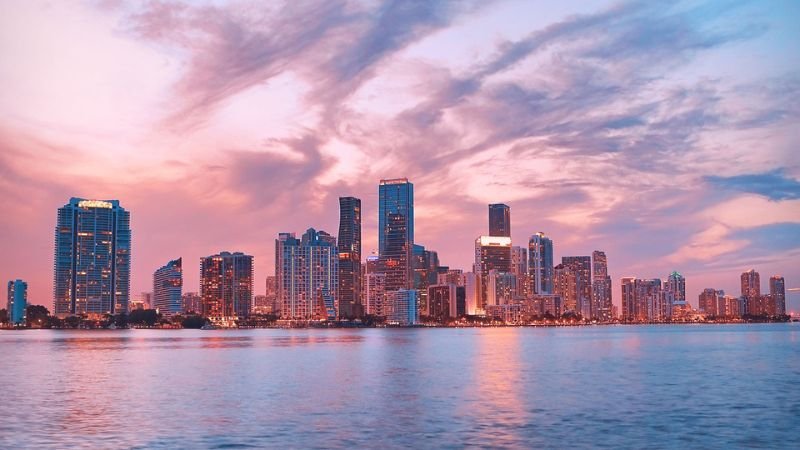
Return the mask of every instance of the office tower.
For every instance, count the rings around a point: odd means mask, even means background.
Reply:
[[[254,295],[253,300],[252,314],[268,314],[272,313],[272,304],[268,301],[268,297],[265,295]]]
[[[721,297],[718,297],[718,315],[729,318],[741,317],[740,304],[739,299],[733,296],[725,295]]]
[[[363,313],[361,294],[361,200],[353,197],[339,197],[340,215],[338,238],[338,293],[339,313],[340,317],[360,317]]]
[[[202,297],[196,292],[189,292],[182,295],[182,309],[184,313],[189,314],[202,314]]]
[[[669,292],[669,298],[672,303],[666,306],[670,312],[669,317],[681,318],[691,313],[691,306],[687,300],[685,289],[685,279],[681,274],[674,270],[668,277],[665,283],[664,290]]]
[[[8,282],[7,312],[8,316],[9,324],[14,325],[23,325],[26,319],[27,297],[27,283],[22,280],[19,279]]]
[[[390,309],[387,318],[388,323],[404,326],[409,326],[419,323],[419,313],[417,309],[418,301],[418,294],[416,290],[411,290],[401,289],[385,293],[386,294]]]
[[[457,285],[450,283],[449,284],[435,285],[429,287],[428,290],[429,313],[427,315],[432,318],[441,322],[445,322],[450,318],[454,318],[458,316],[457,305]]]
[[[459,269],[449,269],[443,273],[439,272],[437,275],[437,284],[445,284],[452,283],[458,286],[464,286],[464,274],[463,270]]]
[[[707,315],[712,316],[723,315],[719,313],[719,300],[721,296],[718,296],[718,293],[723,292],[712,288],[706,288],[698,297],[698,310],[705,313]]]
[[[754,269],[741,273],[741,295],[744,299],[744,314],[757,315],[762,314],[761,302],[760,275]]]
[[[635,283],[636,279],[632,277],[625,277],[621,279],[621,292],[622,296],[621,301],[621,320],[628,322],[635,321],[637,316],[639,315],[636,307],[635,298]]]
[[[200,293],[202,300],[202,311],[203,315],[212,319],[224,321],[247,317],[250,313],[252,307],[253,287],[253,257],[240,252],[220,252],[222,253],[201,258]]]
[[[412,255],[414,239],[413,185],[406,178],[381,180],[379,187],[379,255],[381,259],[381,271],[386,274],[386,290],[410,289],[413,285]]]
[[[486,301],[486,305],[506,305],[512,303],[518,295],[517,289],[517,278],[513,273],[501,272],[491,269],[487,277],[487,287],[486,291],[487,295]]]
[[[581,314],[584,318],[597,318],[596,312],[593,308],[592,301],[592,265],[590,256],[567,256],[562,258],[562,265],[569,268],[575,275],[575,283],[576,311]]]
[[[338,252],[335,238],[325,232],[311,228],[298,240],[293,233],[280,233],[276,243],[276,276],[278,284],[277,295],[282,305],[281,318],[296,320],[326,320],[336,318],[338,309]]]
[[[275,275],[271,275],[266,277],[265,286],[265,292],[267,307],[270,311],[271,314],[280,315],[281,307],[281,303],[278,298],[277,293],[277,279]]]
[[[559,318],[562,314],[562,300],[561,296],[553,294],[535,294],[531,296],[530,301],[532,312],[536,317]]]
[[[489,204],[489,236],[500,237],[511,237],[510,207],[504,204]]]
[[[513,246],[511,250],[511,273],[515,275],[517,284],[516,291],[519,296],[527,296],[529,293],[529,288],[530,286],[527,266],[528,262],[527,253],[527,247]]]
[[[607,258],[604,252],[600,251],[594,251],[592,257],[593,277],[592,286],[593,308],[596,313],[596,318],[602,321],[609,321],[613,319],[612,286],[611,278],[608,274],[608,267]]]
[[[769,284],[770,288],[770,296],[774,305],[773,315],[786,315],[785,286],[784,278],[779,275],[775,275],[770,278]]]
[[[388,307],[387,308],[385,283],[386,277],[385,273],[375,272],[367,272],[364,277],[364,305],[366,314],[384,317],[387,315]]]
[[[95,315],[127,313],[130,293],[131,234],[129,212],[120,206],[117,200],[102,201],[71,198],[69,203],[58,209],[55,231],[54,286],[54,313],[59,317],[84,314]]]
[[[562,308],[563,312],[581,313],[580,308],[580,303],[578,299],[578,275],[572,266],[561,263],[554,268],[554,294],[558,296],[562,299]],[[547,295],[545,294],[533,294],[536,295]]]
[[[478,305],[481,294],[480,277],[473,272],[464,273],[465,301],[466,315],[478,315]]]
[[[182,257],[169,262],[164,266],[155,271],[153,276],[154,282],[153,298],[154,306],[162,315],[167,316],[182,313],[182,286],[183,282],[182,271]]]
[[[488,290],[487,292],[489,271],[494,270],[505,273],[510,273],[511,267],[511,237],[506,237],[482,236],[475,240],[475,273],[479,277],[480,289],[480,293],[477,306],[478,310],[483,310],[487,302]]]
[[[528,258],[529,281],[531,285],[530,290],[530,294],[552,294],[554,291],[553,241],[549,238],[545,237],[544,233],[540,232],[531,236],[529,241]]]
[[[456,300],[455,317],[461,317],[467,314],[466,290],[466,287],[464,286],[455,285],[456,287]]]
[[[428,311],[427,307],[428,303],[427,297],[428,291],[428,287],[437,283],[437,279],[439,272],[439,267],[438,252],[426,250],[423,245],[414,244],[413,247],[412,267],[413,271],[413,288],[418,291],[420,304],[420,315],[428,315]]]

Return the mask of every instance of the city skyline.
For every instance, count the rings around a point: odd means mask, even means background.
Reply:
[[[800,170],[792,157],[799,141],[792,127],[798,120],[798,5],[792,2],[658,5],[569,2],[556,6],[515,4],[383,6],[343,12],[334,5],[310,13],[305,6],[253,12],[245,6],[142,5],[6,3],[2,7],[3,91],[0,109],[1,247],[7,256],[0,263],[2,280],[26,280],[30,304],[52,304],[53,212],[71,197],[118,200],[132,215],[131,299],[152,288],[152,273],[170,259],[185,258],[184,292],[198,291],[198,260],[226,249],[246,252],[255,259],[255,294],[263,293],[265,276],[274,273],[272,242],[280,231],[314,228],[337,231],[336,198],[352,195],[363,200],[362,263],[378,246],[377,180],[405,176],[415,184],[415,242],[437,252],[442,265],[468,270],[474,258],[474,239],[486,233],[486,204],[503,203],[512,207],[512,245],[525,247],[531,235],[541,231],[554,240],[555,259],[603,250],[608,256],[614,303],[619,307],[621,277],[663,278],[676,269],[686,277],[687,298],[693,305],[705,287],[738,294],[739,274],[754,267],[760,273],[762,293],[772,275],[782,274],[791,290],[800,281]],[[262,41],[264,31],[279,22],[286,40]],[[788,291],[788,309],[797,309],[798,292]],[[332,35],[349,43],[334,52]],[[644,39],[653,28],[668,39]],[[380,18],[393,17],[393,26],[386,28]],[[198,39],[187,39],[199,22]],[[304,16],[314,16],[311,34]],[[226,23],[241,33],[237,42]]]

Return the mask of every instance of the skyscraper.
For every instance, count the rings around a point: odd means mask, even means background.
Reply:
[[[419,311],[417,310],[418,300],[417,298],[418,294],[416,290],[411,290],[402,289],[388,292],[387,293],[387,301],[390,306],[390,310],[387,316],[387,321],[390,323],[405,326],[413,325],[419,323]]]
[[[481,236],[475,240],[475,272],[479,279],[480,291],[477,308],[482,311],[487,303],[488,289],[488,279],[489,271],[493,270],[504,273],[510,273],[511,269],[511,237]]]
[[[661,304],[663,296],[662,293],[662,281],[659,279],[640,279],[627,277],[621,279],[622,287],[622,320],[632,322],[641,322],[663,320],[665,319],[662,314],[663,309]]]
[[[596,318],[597,316],[592,304],[592,265],[590,256],[566,256],[562,258],[562,265],[570,268],[575,275],[576,303],[576,311],[581,314],[584,318]]]
[[[593,306],[596,318],[603,321],[609,321],[613,319],[612,286],[611,278],[608,274],[608,267],[607,258],[604,252],[600,251],[594,251],[592,256],[593,278],[592,286]]]
[[[528,266],[527,247],[513,246],[511,250],[511,272],[516,278],[516,291],[519,296],[528,296],[530,285],[527,264]]]
[[[779,275],[775,275],[770,278],[770,294],[774,308],[774,315],[786,315],[785,286],[784,278]]]
[[[328,233],[309,228],[300,239],[295,238],[294,233],[280,233],[276,243],[276,264],[277,296],[282,305],[281,310],[281,317],[286,319],[301,320],[321,320],[334,319],[337,314],[338,265],[339,261],[336,240]]]
[[[489,204],[489,236],[500,237],[511,237],[510,207],[504,204]]]
[[[412,255],[414,240],[414,216],[413,185],[405,178],[399,179],[385,179],[380,181],[379,190],[379,254],[381,262],[381,271],[386,274],[386,290],[410,289],[413,285],[413,278]]]
[[[9,281],[8,284],[7,311],[9,323],[13,325],[20,325],[24,324],[26,319],[27,297],[27,283],[22,280],[18,279],[17,280]]]
[[[681,317],[685,316],[691,312],[691,306],[687,300],[685,284],[686,284],[685,277],[676,271],[672,271],[667,279],[664,288],[669,294],[666,298],[671,303],[666,305],[666,309],[668,312],[668,317]]]
[[[529,241],[528,258],[528,266],[530,285],[531,283],[530,292],[533,294],[552,294],[554,291],[553,241],[549,238],[545,237],[544,233],[540,232],[531,236]]]
[[[361,200],[353,197],[339,197],[340,217],[338,237],[338,287],[339,315],[343,317],[360,317],[363,313],[361,294]]]
[[[201,258],[201,266],[200,283],[203,312],[204,316],[217,320],[230,320],[236,318],[243,318],[249,316],[252,307],[253,293],[253,257],[240,252],[222,252],[218,254]]]
[[[155,271],[153,276],[154,282],[153,298],[154,306],[162,315],[169,316],[182,313],[182,287],[183,283],[182,270],[182,257],[169,262],[164,266]]]
[[[741,295],[744,300],[744,314],[757,315],[762,314],[761,301],[760,274],[753,269],[752,269],[741,274]]]
[[[131,235],[129,212],[120,206],[117,200],[102,201],[71,198],[68,204],[58,210],[55,233],[54,282],[54,313],[60,317],[82,314],[96,315],[122,313],[127,312],[130,294]]]

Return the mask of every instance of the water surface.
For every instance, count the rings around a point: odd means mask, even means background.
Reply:
[[[34,330],[0,332],[0,448],[41,447],[144,448],[212,448],[245,447],[338,448],[355,446],[388,448],[493,447],[731,448],[738,447],[800,448],[800,327],[797,323],[760,325],[612,326],[561,328],[259,330],[146,330],[84,331]]]

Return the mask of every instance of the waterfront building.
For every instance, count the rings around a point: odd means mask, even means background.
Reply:
[[[8,281],[7,300],[7,311],[9,324],[14,325],[24,325],[26,320],[27,298],[27,283],[20,279]]]
[[[502,305],[511,303],[518,295],[517,288],[517,278],[513,273],[501,272],[491,269],[487,277],[487,287],[486,291],[487,295],[486,301],[486,305]]]
[[[560,264],[554,268],[554,293],[562,299],[563,312],[580,313],[578,297],[578,274],[574,271],[572,266]],[[533,294],[536,295],[544,295],[542,294]]]
[[[281,314],[282,319],[301,320],[326,320],[336,318],[338,309],[338,252],[335,238],[325,232],[309,228],[300,239],[295,238],[294,233],[280,233],[276,243],[276,277],[278,285],[277,294],[282,305]]]
[[[743,314],[758,315],[762,313],[761,303],[760,274],[753,269],[742,273],[740,278],[741,280],[741,296],[744,300],[744,310]]]
[[[528,250],[526,247],[512,246],[511,251],[511,267],[510,272],[515,276],[517,285],[515,290],[519,296],[527,296],[529,293],[530,285],[527,265],[529,260],[527,256]]]
[[[622,289],[622,320],[629,322],[636,322],[659,321],[666,320],[665,309],[662,305],[664,297],[662,293],[662,281],[659,279],[641,279],[630,277],[626,277],[621,279]]]
[[[367,314],[383,317],[386,317],[389,309],[386,299],[386,291],[385,286],[386,274],[378,272],[367,272],[364,277],[364,307]]]
[[[280,315],[281,309],[281,303],[278,298],[277,291],[277,277],[274,275],[266,276],[265,285],[266,307],[271,314]]]
[[[445,273],[439,272],[437,275],[437,284],[446,284],[450,283],[454,284],[458,286],[464,286],[465,282],[465,275],[462,269],[448,269]]]
[[[339,313],[340,317],[359,317],[363,315],[363,308],[361,294],[361,200],[353,197],[339,197],[340,215],[338,238],[338,291]]]
[[[692,310],[691,306],[686,297],[685,283],[685,277],[676,271],[672,271],[667,278],[663,289],[671,294],[668,296],[670,303],[665,306],[668,312],[667,318],[685,318],[690,314]]]
[[[444,322],[450,318],[458,317],[457,302],[457,285],[450,283],[447,284],[435,285],[428,287],[428,304],[429,311],[427,315],[432,318]]]
[[[183,280],[182,273],[182,257],[169,262],[165,265],[154,272],[153,279],[154,286],[153,293],[153,300],[155,309],[161,314],[168,317],[183,312],[182,291]]]
[[[511,325],[523,323],[525,308],[521,303],[510,303],[512,304],[492,305],[486,305],[486,316],[492,318],[497,321],[501,321],[507,324],[511,324]]]
[[[576,302],[575,311],[580,313],[585,318],[597,318],[592,303],[593,296],[592,293],[592,264],[590,256],[566,256],[562,258],[562,265],[569,268],[575,275],[575,294]]]
[[[550,294],[554,293],[554,265],[553,241],[540,232],[530,236],[528,251],[528,265],[530,289],[530,293],[535,294]]]
[[[225,252],[201,258],[200,271],[200,291],[203,315],[216,321],[227,321],[239,318],[246,318],[251,312],[253,296],[253,257],[240,252]]]
[[[182,309],[184,313],[202,314],[202,297],[196,292],[187,292],[182,295]]]
[[[621,280],[621,292],[622,296],[621,301],[621,319],[624,321],[634,321],[639,314],[636,307],[635,298],[635,284],[636,278],[632,277],[623,277]]]
[[[413,271],[412,264],[414,237],[414,215],[413,184],[405,178],[399,179],[385,179],[380,181],[379,190],[379,253],[381,264],[381,271],[386,274],[386,291],[392,291],[402,289],[409,289],[413,287]]]
[[[770,296],[774,305],[773,314],[776,315],[786,315],[786,307],[785,282],[783,277],[779,275],[775,275],[770,278],[769,282],[770,290]]]
[[[608,263],[606,255],[603,251],[594,251],[592,257],[592,300],[596,318],[602,321],[609,321],[613,320],[612,281],[608,273]]]
[[[153,292],[140,292],[139,297],[139,302],[145,307],[142,309],[154,309],[154,305]]]
[[[489,204],[489,236],[500,237],[511,237],[511,230],[510,207],[504,204]]]
[[[535,294],[531,296],[532,306],[531,311],[535,316],[542,317],[548,315],[558,319],[562,314],[562,301],[560,295],[550,294]]]
[[[711,288],[706,288],[699,294],[698,301],[698,310],[710,316],[724,316],[724,306],[722,312],[719,306],[720,300],[724,298],[724,291]]]
[[[466,315],[476,315],[479,313],[478,309],[479,299],[481,294],[480,279],[474,272],[469,272],[464,274],[465,301]]]
[[[55,233],[54,280],[54,314],[59,317],[84,314],[95,316],[128,312],[130,294],[131,229],[129,212],[121,207],[118,200],[90,200],[72,197],[69,202],[58,210]]]
[[[387,317],[387,322],[391,324],[405,326],[415,325],[419,323],[419,313],[417,308],[418,302],[418,294],[416,290],[411,290],[401,289],[386,293],[388,303],[390,307]]]
[[[439,267],[438,252],[426,250],[423,245],[414,244],[413,249],[412,265],[413,271],[413,288],[419,292],[419,303],[420,315],[429,315],[428,306],[428,287],[436,284],[439,273]]]
[[[481,236],[475,240],[475,273],[479,277],[480,291],[477,308],[480,311],[484,310],[488,297],[489,272],[492,270],[502,273],[510,273],[511,267],[511,237]]]

